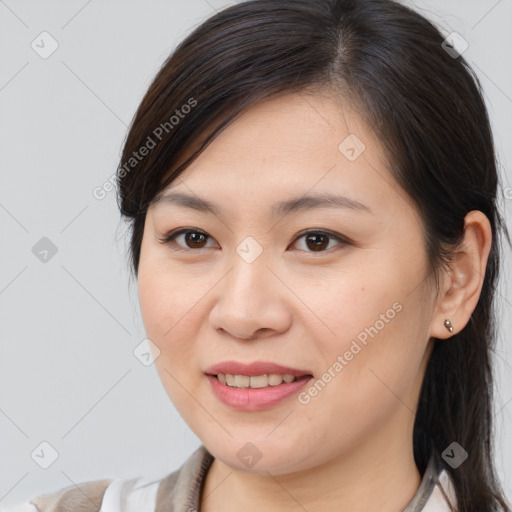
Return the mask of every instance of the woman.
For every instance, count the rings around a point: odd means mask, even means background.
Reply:
[[[140,104],[127,137],[117,175],[120,213],[132,223],[130,261],[137,282],[142,315],[160,377],[171,400],[202,443],[181,468],[155,483],[138,479],[93,481],[34,498],[23,510],[186,511],[274,510],[416,512],[509,510],[494,471],[492,445],[492,350],[496,339],[494,307],[499,266],[500,230],[509,238],[496,204],[498,181],[492,135],[480,85],[461,54],[458,37],[446,39],[422,16],[391,0],[251,0],[217,13],[191,33],[166,61]]]

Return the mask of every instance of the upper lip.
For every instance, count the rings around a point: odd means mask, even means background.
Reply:
[[[248,364],[235,361],[225,361],[213,365],[208,368],[205,373],[212,375],[216,375],[220,373],[225,374],[236,375],[255,376],[267,374],[277,374],[282,375],[289,374],[298,377],[313,374],[308,370],[303,370],[284,366],[270,362],[262,361],[256,361]]]

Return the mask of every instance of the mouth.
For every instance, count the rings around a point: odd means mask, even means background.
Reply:
[[[206,369],[205,373],[212,375],[216,375],[220,373],[227,374],[238,375],[255,376],[265,374],[290,374],[299,377],[308,374],[313,374],[308,370],[304,370],[266,361],[256,361],[249,363],[244,363],[232,360],[228,360],[215,364]]]
[[[283,385],[283,383],[287,384],[301,380],[312,378],[312,374],[305,374],[298,377],[291,374],[269,374],[255,375],[251,376],[238,374],[229,374],[219,373],[217,374],[207,374],[216,378],[221,383],[229,387],[245,389],[244,388],[258,389]]]
[[[249,364],[245,364],[233,361],[227,361],[210,367],[205,373],[215,396],[226,405],[239,410],[249,411],[267,409],[296,394],[314,377],[312,372],[284,366],[268,362],[256,362]]]

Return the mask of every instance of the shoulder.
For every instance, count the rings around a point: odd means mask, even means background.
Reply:
[[[443,465],[442,460],[436,451],[433,451],[424,472],[420,485],[415,494],[406,507],[402,512],[457,512],[457,501],[455,488],[453,480],[450,474]]]
[[[457,497],[453,479],[448,470],[444,467],[438,452],[433,452],[430,463],[425,475],[428,479],[430,490],[425,494],[428,498],[425,502],[424,507],[420,508],[421,512],[457,512],[458,508]]]
[[[25,502],[5,508],[1,507],[0,512],[69,512],[73,511],[80,512],[96,512],[100,509],[104,493],[113,480],[96,480],[68,486],[52,492],[41,494]]]
[[[151,481],[141,477],[129,479],[108,479],[91,481],[65,487],[59,490],[38,495],[28,501],[8,507],[0,507],[0,512],[99,512],[154,512],[159,501],[164,501],[173,496],[174,487],[180,471],[176,471],[161,479]]]
[[[69,486],[57,491],[40,495],[24,503],[8,508],[0,508],[0,512],[99,512],[170,512],[198,507],[201,486],[213,457],[202,444],[179,468],[159,479],[152,479],[141,477],[129,479],[108,479],[91,481]]]
[[[435,485],[431,495],[422,512],[434,512],[443,511],[450,512],[457,509],[457,501],[455,489],[452,477],[449,474],[446,469],[442,469],[435,480]]]

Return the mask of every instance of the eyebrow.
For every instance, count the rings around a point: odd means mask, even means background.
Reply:
[[[369,207],[358,201],[345,196],[323,193],[324,194],[307,195],[275,203],[270,207],[270,212],[273,217],[280,216],[284,216],[290,213],[313,209],[326,208],[345,208],[362,212],[373,213]],[[174,204],[189,209],[209,213],[222,218],[222,212],[220,208],[214,204],[204,199],[179,192],[171,191],[157,198],[153,204]]]

